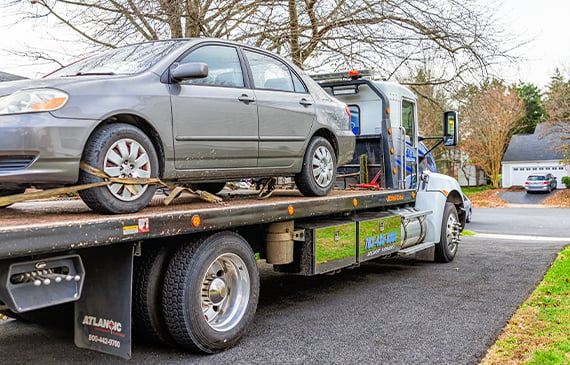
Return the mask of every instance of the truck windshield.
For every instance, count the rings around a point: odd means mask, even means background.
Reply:
[[[186,42],[182,40],[171,40],[169,41],[163,41],[143,43],[137,44],[115,49],[99,54],[95,55],[71,64],[47,76],[47,78],[76,76],[99,75],[128,74],[135,74],[146,70],[153,65],[170,52]]]

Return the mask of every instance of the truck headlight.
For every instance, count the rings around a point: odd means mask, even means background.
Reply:
[[[9,95],[0,97],[0,115],[53,111],[59,109],[65,105],[69,97],[68,94],[60,90],[49,88],[42,88],[40,89],[33,89],[21,90]]]

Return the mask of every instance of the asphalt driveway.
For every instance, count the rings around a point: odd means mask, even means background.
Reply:
[[[553,193],[533,193],[529,194],[525,192],[506,191],[498,193],[498,197],[505,200],[511,204],[540,204],[548,197]]]

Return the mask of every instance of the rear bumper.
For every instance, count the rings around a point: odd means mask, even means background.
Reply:
[[[548,191],[549,189],[549,185],[538,185],[536,186],[525,186],[525,190],[528,191]]]

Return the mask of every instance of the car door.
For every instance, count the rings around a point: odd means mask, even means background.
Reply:
[[[309,136],[315,115],[315,107],[313,99],[297,75],[282,61],[267,54],[249,50],[244,51],[252,75],[258,109],[259,123],[259,156],[258,167],[287,167],[292,165],[304,155],[304,147]]]
[[[200,79],[187,80],[171,85],[171,94],[175,164],[177,170],[198,169],[250,168],[257,166],[258,148],[258,123],[257,108],[252,90],[247,88],[239,55],[237,48],[229,45],[207,44],[191,51],[178,63],[201,62],[208,64],[208,77]]]

